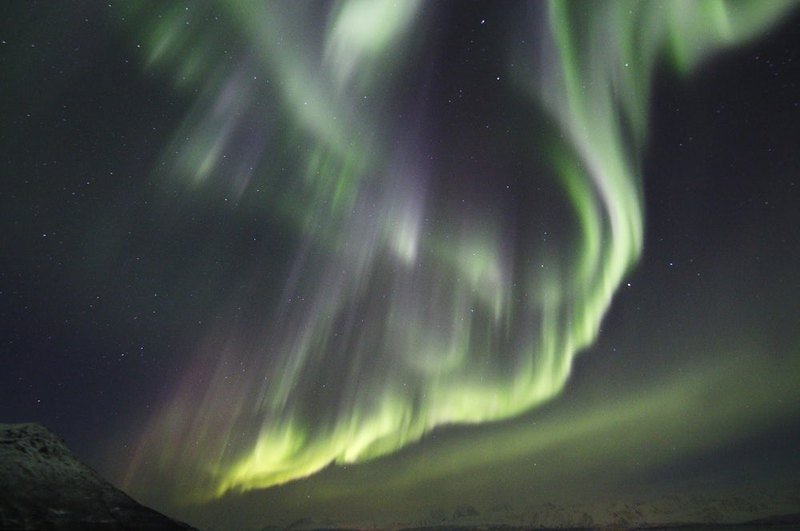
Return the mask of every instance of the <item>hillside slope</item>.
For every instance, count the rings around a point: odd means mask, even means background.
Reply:
[[[138,503],[123,492],[117,489],[76,458],[61,439],[39,424],[0,424],[0,529],[79,529],[83,530],[102,529],[193,529],[187,525],[173,520]]]

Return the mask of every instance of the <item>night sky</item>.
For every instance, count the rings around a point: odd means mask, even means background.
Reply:
[[[355,0],[332,2],[273,2],[1,2],[0,12],[0,155],[3,207],[0,211],[0,422],[39,421],[64,438],[78,456],[142,502],[195,523],[225,526],[285,523],[304,516],[357,522],[392,522],[467,503],[477,507],[690,491],[721,492],[747,487],[766,492],[800,476],[800,38],[800,12],[792,2],[515,2]]]

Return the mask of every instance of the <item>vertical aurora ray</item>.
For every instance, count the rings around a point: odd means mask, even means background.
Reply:
[[[333,463],[358,462],[393,452],[441,425],[496,421],[522,413],[560,393],[568,379],[574,356],[594,341],[616,290],[643,250],[643,217],[638,157],[646,138],[650,86],[656,64],[666,56],[680,72],[688,72],[714,51],[757,34],[793,4],[786,2],[550,2],[545,18],[528,32],[539,39],[542,64],[509,46],[532,70],[531,76],[509,75],[528,97],[527,105],[541,105],[564,139],[530,147],[547,152],[571,213],[576,237],[560,244],[556,257],[544,256],[503,225],[498,203],[473,211],[455,209],[431,191],[437,170],[420,155],[425,120],[418,109],[404,110],[411,118],[397,119],[398,73],[412,68],[432,8],[420,2],[350,0],[333,4],[326,16],[308,2],[196,4],[190,11],[169,4],[155,23],[147,10],[129,7],[129,16],[145,26],[145,65],[177,73],[178,86],[200,85],[195,105],[163,157],[171,182],[185,182],[192,193],[233,194],[250,208],[271,208],[300,241],[280,296],[261,317],[262,326],[243,330],[232,317],[210,330],[174,393],[154,417],[132,460],[128,480],[133,485],[161,469],[179,470],[175,490],[197,500],[279,484],[312,474]],[[256,263],[243,274],[242,283],[259,284],[267,273]],[[218,35],[235,30],[240,42],[223,50]],[[268,191],[262,202],[246,201],[257,186]]]

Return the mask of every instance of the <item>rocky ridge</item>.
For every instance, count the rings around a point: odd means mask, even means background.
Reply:
[[[113,486],[76,458],[61,439],[39,424],[0,424],[0,529],[74,529],[78,530],[145,529],[193,529],[188,525],[178,522],[140,504]]]

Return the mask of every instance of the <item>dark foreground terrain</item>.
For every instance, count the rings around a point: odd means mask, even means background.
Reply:
[[[0,424],[0,529],[114,530],[119,529],[193,529],[188,525],[178,522],[140,504],[107,482],[91,469],[76,459],[60,438],[39,424]]]
[[[438,526],[407,528],[401,528],[394,531],[528,531],[769,531],[773,530],[790,531],[800,531],[800,515],[797,515],[794,523],[784,522],[757,522],[737,524],[680,524],[672,526],[642,527],[629,528],[625,527],[552,527],[548,528],[517,526],[493,525],[481,526]],[[314,528],[313,531],[360,531],[355,529],[331,528]],[[269,527],[264,529],[271,531],[277,531],[281,529],[289,530],[294,528]]]
[[[566,528],[538,528],[503,526],[467,527],[432,527],[403,529],[399,531],[416,531],[421,530],[430,531],[434,529],[438,531],[472,531],[477,530],[492,531],[617,531],[743,531],[779,530],[790,531],[800,531],[800,524],[745,523],[747,524],[725,524],[721,525],[711,524],[686,525],[682,524],[669,527],[645,527],[629,528],[607,527],[576,528],[572,527]]]
[[[332,521],[316,521],[306,518],[285,526],[264,527],[261,531],[276,531],[280,530],[305,531],[373,529],[383,528],[398,531],[469,531],[473,530],[502,531],[536,530],[541,531],[632,531],[636,530],[663,531],[765,531],[773,530],[800,531],[800,512],[795,511],[798,499],[795,491],[784,494],[743,496],[739,494],[726,496],[676,495],[649,501],[627,502],[619,501],[609,504],[586,505],[578,504],[563,506],[552,503],[522,511],[507,506],[482,513],[472,506],[463,505],[450,515],[437,511],[419,521],[386,525],[345,525]]]

